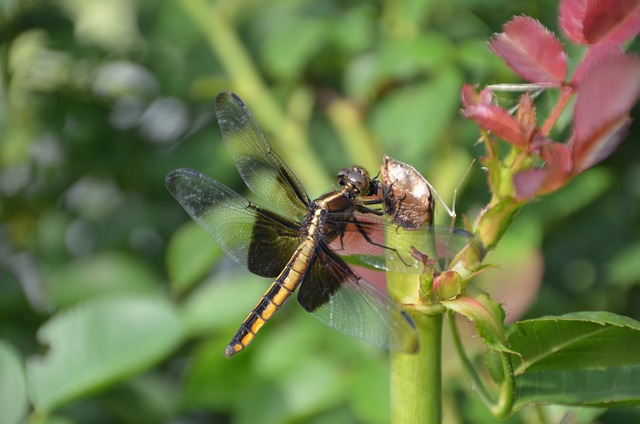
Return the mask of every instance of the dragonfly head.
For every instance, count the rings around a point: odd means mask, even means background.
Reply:
[[[344,168],[337,173],[337,181],[340,186],[352,191],[355,195],[370,196],[376,194],[378,188],[377,181],[371,179],[367,171],[362,167],[357,165],[350,168]]]

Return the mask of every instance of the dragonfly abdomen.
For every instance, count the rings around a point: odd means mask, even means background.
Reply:
[[[293,293],[304,278],[309,268],[315,244],[313,237],[307,237],[303,243],[297,248],[287,265],[265,293],[244,321],[225,350],[225,355],[229,357],[243,349],[251,342],[256,334],[271,317]],[[315,218],[308,229],[316,228]]]

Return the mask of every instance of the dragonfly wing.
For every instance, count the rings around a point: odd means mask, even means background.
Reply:
[[[419,337],[413,321],[397,302],[392,300],[384,293],[375,288],[352,271],[347,264],[334,253],[323,243],[319,243],[317,257],[298,291],[298,300],[302,307],[327,325],[345,334],[362,339],[376,346],[390,350],[411,353],[419,350]]]
[[[444,270],[459,251],[467,245],[474,242],[473,235],[465,230],[443,226],[430,226],[426,225],[414,230],[406,229],[376,216],[358,214],[354,216],[356,222],[348,222],[343,237],[339,237],[331,243],[331,248],[342,256],[349,263],[355,265],[361,265],[377,269],[402,273],[419,274],[424,272],[425,259],[432,260],[439,271]]]
[[[239,173],[250,190],[254,193],[268,205],[272,205],[292,219],[301,220],[307,210],[310,200],[299,180],[271,146],[249,110],[239,97],[230,92],[222,92],[217,97],[215,103],[216,113],[225,143],[235,163]]]
[[[221,183],[199,172],[189,169],[180,169],[170,173],[166,179],[167,188],[190,216],[211,235],[229,256],[255,274],[266,277],[276,277],[286,265],[295,250],[301,242],[298,224],[254,204]]]

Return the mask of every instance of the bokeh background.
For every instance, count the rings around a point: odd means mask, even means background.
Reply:
[[[88,393],[80,393],[43,419],[64,423],[227,423],[384,423],[389,421],[387,354],[331,331],[290,301],[264,329],[248,350],[227,361],[222,354],[226,343],[269,283],[235,266],[185,213],[164,187],[165,174],[181,166],[199,169],[242,193],[247,192],[221,140],[213,109],[213,97],[224,89],[239,93],[273,144],[314,198],[334,188],[334,172],[355,162],[375,171],[384,153],[418,168],[449,204],[458,185],[457,212],[472,220],[490,196],[479,160],[483,153],[476,126],[460,117],[459,91],[463,82],[482,85],[519,81],[487,47],[487,40],[513,15],[528,14],[557,33],[557,1],[465,0],[442,1],[184,0],[0,0],[0,340],[20,358],[37,358],[48,351],[38,340],[37,329],[53,317],[96,299],[161,297],[171,301],[187,333],[173,349]],[[488,262],[499,265],[477,281],[503,303],[509,320],[584,310],[606,310],[640,319],[640,126],[636,120],[626,143],[611,157],[558,192],[524,208]],[[445,423],[485,423],[493,421],[473,394],[453,355],[445,353]],[[571,416],[588,423],[596,414],[603,423],[640,421],[637,408],[605,412],[584,409]],[[524,411],[509,419],[509,423],[557,422],[567,410],[548,408]],[[539,99],[540,116],[555,101],[553,92]],[[567,134],[565,116],[553,135],[560,140]],[[575,64],[583,51],[567,46]],[[479,343],[468,331],[470,351]],[[448,223],[449,216],[438,211],[439,223]],[[516,97],[504,95],[505,106]],[[628,49],[638,52],[637,40]],[[90,336],[100,341],[99,329]]]

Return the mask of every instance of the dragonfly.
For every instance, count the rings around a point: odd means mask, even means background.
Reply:
[[[346,261],[376,269],[412,273],[422,272],[422,262],[411,254],[414,248],[429,254],[450,257],[466,243],[467,235],[451,234],[450,228],[407,231],[385,218],[383,189],[376,178],[371,178],[364,168],[356,166],[339,171],[336,179],[340,188],[312,200],[295,174],[271,146],[249,110],[238,96],[230,92],[222,92],[215,99],[215,111],[225,144],[245,184],[267,208],[250,201],[222,183],[195,170],[184,168],[173,171],[166,178],[166,187],[188,214],[215,239],[228,256],[254,274],[272,279],[272,283],[236,332],[224,352],[228,358],[246,348],[260,329],[297,289],[297,299],[302,308],[327,325],[347,335],[362,339],[384,349],[412,354],[419,350],[419,337],[413,320],[400,304],[360,276]],[[432,252],[433,240],[442,232],[447,234],[445,252]]]

